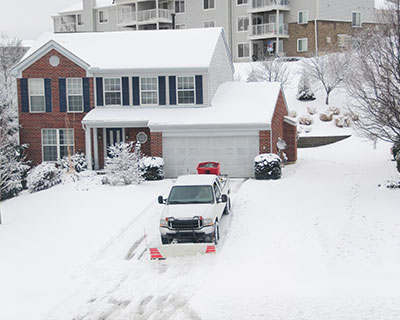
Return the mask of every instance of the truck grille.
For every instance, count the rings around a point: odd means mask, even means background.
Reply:
[[[195,219],[187,220],[180,220],[174,219],[169,220],[169,227],[173,229],[189,230],[196,229],[200,228],[202,225],[202,220],[194,218]]]

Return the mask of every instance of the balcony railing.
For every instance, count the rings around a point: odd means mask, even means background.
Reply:
[[[60,32],[76,32],[77,27],[75,22],[65,22],[60,24]]]
[[[136,18],[136,12],[132,11],[120,11],[119,17],[119,21],[122,25],[123,24],[135,23],[137,19]]]
[[[275,23],[268,23],[266,24],[252,25],[250,28],[250,35],[251,37],[255,37],[272,36],[270,37],[277,36],[287,36],[288,34],[288,24],[280,24],[278,29]]]
[[[259,9],[270,8],[283,7],[288,7],[289,5],[289,0],[252,0],[251,3],[251,9],[255,10]]]
[[[165,20],[172,21],[171,13],[173,13],[173,10],[163,9],[152,9],[151,10],[139,11],[137,13],[137,20],[138,22],[142,22],[160,19]]]

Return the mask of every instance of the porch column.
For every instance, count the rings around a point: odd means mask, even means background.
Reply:
[[[94,164],[94,168],[95,170],[99,170],[99,161],[98,144],[98,139],[97,128],[93,128],[93,142]]]
[[[89,170],[92,170],[92,159],[91,140],[90,127],[85,126],[85,150],[87,162],[87,166]]]
[[[279,49],[279,37],[280,27],[279,14],[279,10],[277,10],[276,13],[276,29],[277,33],[276,42],[276,50],[275,54],[278,56],[280,52]]]

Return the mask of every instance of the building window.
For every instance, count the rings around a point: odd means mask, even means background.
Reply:
[[[237,0],[237,5],[243,5],[248,3],[248,0]]]
[[[83,112],[83,98],[82,79],[80,78],[67,78],[67,100],[68,112]]]
[[[249,17],[238,17],[237,20],[237,31],[240,32],[248,31],[249,23]]]
[[[121,105],[121,79],[119,78],[104,78],[104,91],[105,105]]]
[[[361,27],[361,13],[359,12],[352,12],[352,27]]]
[[[83,15],[82,14],[78,14],[77,17],[77,25],[80,26],[84,24],[83,17]]]
[[[186,24],[178,24],[174,27],[177,29],[186,29]]]
[[[308,39],[306,38],[302,38],[297,40],[297,52],[304,52],[308,51]]]
[[[177,77],[177,86],[178,100],[178,104],[194,104],[195,102],[195,81],[193,76],[185,76],[183,77]]]
[[[42,132],[43,161],[56,161],[70,154],[74,153],[74,129],[43,129]]]
[[[29,94],[30,108],[30,112],[45,112],[45,96],[44,83],[44,79],[28,79]]]
[[[249,49],[249,43],[240,43],[242,44],[238,44],[238,58],[244,58],[249,57],[250,54]]]
[[[176,0],[175,3],[175,13],[185,13],[185,0]]]
[[[141,78],[141,82],[140,86],[141,92],[141,104],[144,105],[157,105],[158,103],[158,78],[156,77],[149,77],[147,78]]]
[[[306,10],[304,11],[299,11],[298,14],[298,24],[307,24],[308,22],[308,11]]]
[[[207,20],[209,21],[204,21],[203,23],[203,27],[206,28],[210,28],[215,27],[215,21],[213,20]]]
[[[100,10],[98,13],[99,23],[108,23],[108,10]]]
[[[206,10],[215,9],[215,0],[203,0],[203,9]]]

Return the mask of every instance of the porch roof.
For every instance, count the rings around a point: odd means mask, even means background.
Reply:
[[[111,106],[105,107],[97,107],[88,113],[82,121],[83,124],[92,127],[148,127],[154,131],[158,131],[181,129],[210,129],[214,128],[223,129],[249,129],[266,130],[270,128],[273,114],[280,91],[280,84],[264,82],[262,83],[250,83],[228,82],[219,87],[210,107],[181,106],[175,107],[168,106],[150,107],[115,107]]]

